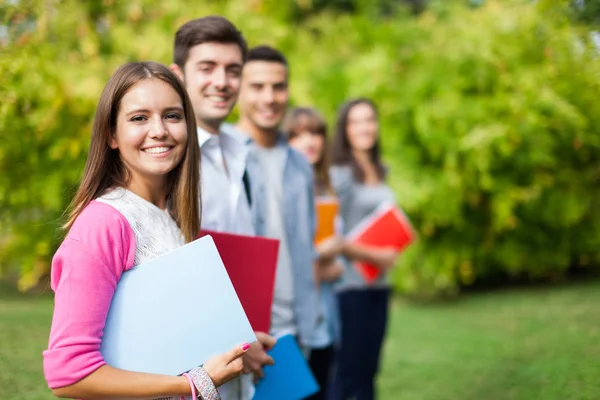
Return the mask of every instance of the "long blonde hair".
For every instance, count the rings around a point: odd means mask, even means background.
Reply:
[[[126,187],[130,175],[120,157],[118,150],[114,150],[109,147],[110,140],[116,129],[117,119],[122,98],[133,86],[146,79],[158,79],[170,85],[179,95],[183,104],[187,131],[187,145],[184,156],[179,164],[168,174],[167,205],[188,243],[195,239],[200,229],[199,178],[200,152],[193,108],[186,91],[177,77],[166,66],[153,62],[136,62],[126,64],[117,69],[109,80],[102,93],[96,110],[87,161],[79,188],[69,207],[67,221],[64,226],[66,230],[70,229],[76,219],[90,202],[105,193],[108,189],[119,186]]]

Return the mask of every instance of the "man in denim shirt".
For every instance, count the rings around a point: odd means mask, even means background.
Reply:
[[[301,154],[290,148],[277,130],[287,108],[288,98],[288,70],[286,58],[278,51],[265,45],[249,50],[247,61],[244,67],[239,101],[241,118],[235,128],[238,134],[244,135],[250,149],[247,168],[249,173],[253,197],[255,198],[254,217],[256,234],[281,239],[271,319],[271,334],[278,336],[286,334],[294,334],[303,346],[310,347],[310,338],[316,326],[319,315],[318,293],[314,275],[315,252],[313,242],[315,223],[314,194],[314,180],[312,168]],[[229,125],[228,130],[235,129]]]

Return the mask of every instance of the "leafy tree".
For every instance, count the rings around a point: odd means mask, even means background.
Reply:
[[[597,100],[599,69],[597,51],[589,39],[590,28],[569,21],[569,3],[489,0],[476,8],[463,1],[432,2],[418,17],[399,9],[382,14],[357,1],[358,7],[347,12],[314,2],[284,0],[172,1],[158,3],[148,0],[81,2],[73,0],[33,0],[15,2],[2,10],[2,22],[9,27],[9,39],[0,49],[0,235],[0,270],[7,274],[18,272],[20,289],[28,289],[48,272],[49,262],[61,239],[62,213],[76,188],[85,160],[95,106],[107,78],[122,63],[141,59],[171,63],[173,35],[178,27],[191,18],[215,13],[225,15],[241,28],[251,45],[266,43],[280,48],[290,60],[292,103],[317,106],[333,124],[338,106],[349,97],[369,96],[379,105],[384,156],[391,169],[391,182],[419,234],[419,241],[402,256],[393,277],[398,290],[428,294],[454,293],[462,286],[498,276],[552,277],[563,275],[570,264],[597,265],[600,260],[600,135],[600,105]],[[293,15],[301,5],[308,10],[299,20]]]

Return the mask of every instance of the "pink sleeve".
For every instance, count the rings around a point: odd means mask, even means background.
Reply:
[[[48,349],[43,353],[44,363],[44,374],[50,388],[56,388],[70,385],[84,378],[106,363],[99,350],[106,318],[115,289],[123,271],[132,267],[135,253],[135,238],[130,226],[122,214],[109,205],[94,201],[85,208],[74,224],[53,258],[51,276],[51,286],[55,293],[55,304]]]

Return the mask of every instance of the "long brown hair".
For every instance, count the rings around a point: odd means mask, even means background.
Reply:
[[[312,134],[322,136],[324,145],[320,157],[314,165],[315,181],[317,190],[333,196],[334,192],[330,182],[329,171],[330,162],[329,157],[329,145],[327,137],[327,126],[325,120],[316,109],[307,107],[295,107],[289,111],[282,126],[283,133],[285,134],[288,141],[307,131]]]
[[[68,230],[89,203],[96,198],[104,194],[108,189],[119,186],[125,187],[131,177],[120,157],[118,151],[110,148],[109,143],[116,130],[118,115],[122,98],[133,86],[146,79],[158,79],[168,84],[179,94],[183,105],[187,131],[187,146],[181,162],[168,174],[167,205],[188,243],[195,239],[200,229],[199,178],[200,153],[197,136],[194,112],[186,91],[177,77],[166,66],[153,62],[137,62],[126,64],[117,69],[109,80],[102,93],[96,110],[88,155],[82,179],[77,192],[69,207],[68,218],[64,228]]]
[[[359,98],[348,101],[342,105],[339,112],[336,127],[336,132],[333,143],[332,152],[332,158],[333,164],[350,166],[353,172],[354,178],[360,182],[364,182],[365,176],[364,172],[354,157],[347,133],[348,120],[350,111],[356,106],[361,104],[365,104],[371,107],[376,117],[378,118],[378,111],[376,105],[370,100],[366,98]],[[370,152],[370,160],[374,165],[379,179],[383,181],[385,179],[386,171],[384,166],[381,161],[380,146],[380,141],[378,136]]]

